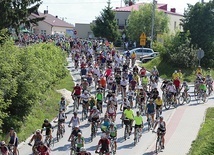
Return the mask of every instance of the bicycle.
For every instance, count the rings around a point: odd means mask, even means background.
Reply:
[[[140,128],[136,128],[135,134],[134,137],[134,145],[136,145],[139,141],[141,137],[141,135]]]
[[[207,96],[206,92],[202,91],[204,90],[200,90],[196,93],[198,94],[195,96],[197,103],[201,103],[199,102],[202,101],[202,103],[206,103],[208,99]]]
[[[109,155],[109,152],[105,151],[104,152],[96,151],[95,152],[96,154],[103,155]]]
[[[8,155],[14,155],[15,154],[14,149],[14,145],[10,144],[7,145],[9,146],[7,146],[9,151]],[[17,147],[17,149],[16,154],[19,155],[19,151]]]
[[[151,130],[153,126],[151,114],[150,113],[147,120],[148,124],[148,131],[150,131],[150,128]]]
[[[74,142],[75,137],[73,137],[73,140],[72,138],[71,142],[70,155],[76,155],[77,151],[76,149],[75,140]]]
[[[115,149],[114,138],[110,138],[110,155],[115,155],[115,151],[117,151]]]
[[[129,139],[130,134],[131,130],[130,128],[131,120],[127,119],[124,119],[123,121],[125,125],[124,134],[124,138],[126,141],[127,137]]]
[[[166,101],[164,102],[164,106],[166,110],[170,109],[171,105],[175,106],[173,107],[176,108],[177,107],[177,103],[174,103],[174,97],[172,97],[172,94],[166,94]]]
[[[191,98],[190,94],[186,92],[182,92],[182,94],[179,98],[178,101],[179,99],[179,104],[183,105],[186,101],[187,104],[189,104],[191,100]]]
[[[87,120],[88,114],[88,110],[84,104],[82,104],[82,120],[83,122],[86,118]]]
[[[52,136],[52,139],[50,139],[50,135],[43,135],[46,136],[44,143],[45,145],[46,143],[47,147],[50,147],[48,148],[53,147],[54,147],[54,140]]]
[[[163,143],[162,145],[162,140],[163,134],[161,133],[159,133],[157,137],[156,143],[156,147],[155,152],[157,153],[161,151],[162,149]]]
[[[95,139],[97,132],[97,122],[96,121],[92,121],[91,130],[91,140],[92,142],[94,137]]]
[[[59,140],[61,137],[62,139],[65,132],[65,128],[63,127],[63,123],[59,122],[58,123],[57,134],[56,138],[57,136],[57,140],[59,143]]]
[[[74,95],[73,98],[74,96],[74,100],[73,105],[74,103],[73,108],[73,112],[75,112],[79,109],[79,105],[77,96]]]

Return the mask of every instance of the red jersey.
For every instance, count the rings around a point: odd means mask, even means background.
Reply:
[[[179,79],[175,79],[173,82],[176,88],[179,88],[180,86],[180,80]]]
[[[74,94],[76,95],[80,95],[81,93],[81,87],[79,86],[75,86],[74,89]]]
[[[49,149],[45,146],[43,147],[38,147],[37,150],[39,151],[40,155],[49,155]]]
[[[146,75],[146,69],[141,69],[140,72],[141,75],[144,76]]]

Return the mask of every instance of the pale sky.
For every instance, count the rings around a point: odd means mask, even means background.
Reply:
[[[43,4],[40,6],[39,11],[42,12],[47,9],[47,5],[49,14],[51,14],[60,18],[65,18],[63,19],[69,23],[76,25],[74,24],[76,23],[89,23],[93,20],[94,20],[96,16],[100,16],[100,12],[107,6],[107,1],[109,0],[43,0]],[[158,0],[156,1],[159,3],[163,3],[168,4],[168,10],[170,10],[170,8],[176,8],[176,12],[179,13],[183,13],[185,8],[187,8],[187,1],[188,1],[189,4],[194,4],[202,0]],[[121,0],[111,0],[111,5],[113,9],[121,6]],[[136,3],[143,2],[147,2],[149,3],[153,1],[151,0],[140,0]],[[206,2],[210,0],[204,0]],[[122,3],[122,6],[124,6],[124,3]]]

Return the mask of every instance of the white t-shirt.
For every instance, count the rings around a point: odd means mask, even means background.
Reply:
[[[82,94],[81,97],[81,99],[85,100],[83,101],[88,101],[90,97],[88,94]]]
[[[73,129],[74,127],[79,125],[79,117],[72,117],[72,122],[71,120],[72,125]]]

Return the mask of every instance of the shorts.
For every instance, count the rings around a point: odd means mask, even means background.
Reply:
[[[73,95],[79,99],[80,98],[80,94],[75,94]]]
[[[108,113],[109,118],[110,117],[115,116],[115,113]]]
[[[164,129],[158,128],[157,131],[158,134],[163,134],[163,136],[166,132],[166,129]]]
[[[154,115],[155,112],[153,111],[147,111],[148,114],[153,115]]]
[[[142,128],[142,125],[136,125],[135,123],[135,129],[140,128]]]
[[[91,118],[91,121],[94,122],[99,122],[99,118]]]
[[[156,105],[156,110],[160,109],[162,106],[163,105]]]
[[[18,138],[16,138],[15,143],[14,147],[15,146],[16,148],[18,145]],[[14,139],[10,139],[9,144],[13,145],[14,143]]]
[[[131,101],[133,100],[133,97],[132,96],[128,96],[128,100]]]
[[[88,101],[84,101],[83,99],[83,104],[88,104]]]
[[[130,119],[127,119],[123,120],[123,121],[125,125],[130,125],[131,124],[131,120]]]
[[[113,140],[115,143],[117,141],[117,137],[115,136],[111,136],[110,134],[109,140]]]
[[[58,123],[65,123],[65,119],[60,119],[59,118]]]

